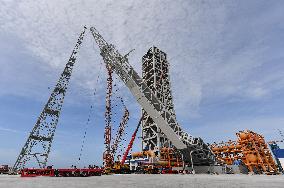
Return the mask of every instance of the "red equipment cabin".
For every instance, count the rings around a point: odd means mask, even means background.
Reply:
[[[8,165],[0,165],[0,174],[8,174],[9,170],[9,169]]]
[[[92,168],[78,169],[74,168],[70,169],[52,169],[48,168],[44,169],[30,169],[26,168],[26,169],[21,170],[21,177],[35,177],[39,176],[56,177],[78,177],[97,176],[101,176],[103,172],[104,171],[100,168]]]
[[[26,169],[21,170],[21,177],[31,177],[42,176],[46,176],[53,177],[54,175],[54,169],[30,169],[26,168]]]

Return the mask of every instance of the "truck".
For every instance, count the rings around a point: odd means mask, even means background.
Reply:
[[[8,174],[9,170],[9,169],[8,165],[0,165],[0,174]]]

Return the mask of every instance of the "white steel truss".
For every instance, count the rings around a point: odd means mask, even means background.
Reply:
[[[164,104],[165,108],[171,115],[175,119],[176,119],[170,86],[169,65],[166,54],[155,46],[152,46],[148,51],[142,58],[142,79],[145,84],[150,88],[155,96]],[[142,122],[142,149],[145,150],[151,149],[152,150],[160,150],[161,147],[171,147],[171,142],[167,138],[165,134],[163,134],[161,130],[153,120],[148,113],[144,113],[145,111],[142,107],[142,114],[144,114]]]

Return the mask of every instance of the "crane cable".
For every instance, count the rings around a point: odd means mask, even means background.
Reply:
[[[118,99],[122,105],[122,106],[124,110],[124,111],[128,111],[129,112],[125,104],[124,100],[121,96],[120,94],[120,90],[118,86],[117,87],[117,83],[115,83],[114,86],[115,89],[113,93],[116,97],[117,101]],[[123,136],[122,134],[121,140],[126,141],[123,137],[126,135],[124,134],[128,134],[124,131],[123,132]],[[115,78],[116,81],[117,79],[120,84],[122,82],[116,77]],[[125,129],[128,127],[128,124],[126,124]],[[122,144],[122,143],[120,143],[119,145],[121,148]],[[117,133],[115,136],[117,137]],[[116,113],[117,112],[113,113],[116,114]],[[114,144],[113,142],[112,144]]]
[[[114,95],[116,96],[111,98],[113,104],[114,103],[116,105],[112,105],[111,108],[112,111],[114,116],[115,116],[117,115],[117,111],[118,103],[121,103],[122,107],[124,110],[124,114],[120,123],[119,124],[118,128],[115,135],[112,135],[111,140],[110,147],[111,145],[111,154],[113,158],[117,155],[117,149],[121,147],[121,143],[120,143],[126,133],[124,131],[128,126],[127,122],[129,119],[129,112],[127,108],[123,99],[120,94],[120,90],[118,86],[118,83],[114,83],[113,86],[113,90],[112,95]],[[114,125],[116,121],[117,120],[116,118],[112,118]],[[116,78],[113,80],[118,80],[119,83],[120,81],[117,77],[113,77]],[[114,129],[116,128],[112,127],[112,131],[116,130]]]
[[[87,131],[89,127],[89,125],[91,118],[92,112],[94,108],[93,104],[91,104],[89,110],[88,117],[87,121],[85,125],[83,137],[81,144],[80,151],[78,159],[78,164],[79,164],[81,160],[84,147],[86,139]],[[97,86],[100,78],[100,74],[98,74],[95,85]],[[97,87],[94,88],[93,97],[95,97],[97,92]],[[100,73],[102,68],[103,62],[101,62],[100,65],[99,72],[97,73]],[[94,48],[94,41],[93,43],[93,50]],[[94,102],[95,101],[91,102],[94,103]],[[94,98],[93,99],[94,101]]]

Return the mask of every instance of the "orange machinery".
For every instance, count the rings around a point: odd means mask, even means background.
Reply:
[[[181,156],[172,148],[166,147],[164,147],[160,149],[160,158],[158,162],[161,166],[174,167],[182,167],[183,165]]]
[[[183,163],[182,162],[181,156],[172,148],[166,147],[164,147],[160,149],[160,156],[158,160],[156,161],[157,165],[159,165],[163,167],[182,167]],[[154,151],[152,150],[147,150],[149,151],[135,152],[134,152],[131,154],[134,159],[137,158],[144,158],[146,157],[153,158],[157,157]]]
[[[273,174],[278,173],[278,169],[263,136],[252,131],[247,130],[236,133],[237,137],[237,141],[233,141],[229,140],[228,142],[224,142],[217,144],[215,143],[211,145],[211,149],[216,157],[217,161],[224,164],[231,165],[237,160],[241,160],[248,168],[248,170],[252,173],[256,171],[259,173],[264,173],[268,174],[273,173]]]

